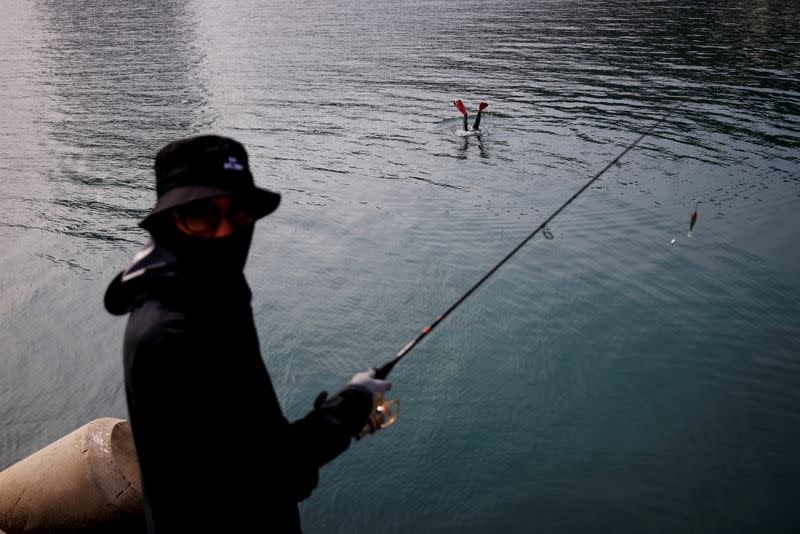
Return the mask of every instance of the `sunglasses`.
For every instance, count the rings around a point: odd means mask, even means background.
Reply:
[[[179,207],[174,210],[177,218],[191,233],[203,236],[213,236],[217,231],[222,223],[223,219],[227,220],[232,226],[237,227],[253,224],[255,219],[247,206],[239,202],[234,202],[225,207],[206,201],[195,201]]]

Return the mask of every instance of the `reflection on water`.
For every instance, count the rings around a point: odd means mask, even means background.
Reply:
[[[51,185],[52,203],[40,212],[44,229],[86,239],[138,241],[137,232],[119,225],[120,221],[130,222],[141,215],[141,203],[151,200],[152,178],[150,174],[152,155],[157,148],[175,136],[206,127],[207,102],[201,68],[203,53],[194,46],[196,17],[185,1],[118,3],[97,0],[90,2],[41,1],[37,2],[38,21],[42,29],[36,60],[46,97],[44,112],[38,120],[47,132],[46,150],[52,160],[47,177]]]
[[[12,0],[0,22],[0,270],[0,466],[5,466],[95,416],[125,416],[119,353],[123,323],[107,316],[99,305],[105,284],[147,237],[135,224],[153,202],[151,160],[161,144],[199,131],[232,135],[247,144],[258,183],[283,192],[282,208],[258,227],[248,271],[263,348],[287,414],[301,416],[316,392],[390,356],[669,108],[682,107],[550,225],[553,240],[535,239],[394,371],[395,391],[405,410],[395,428],[359,444],[324,470],[320,487],[301,511],[308,532],[429,531],[503,532],[668,531],[789,531],[796,523],[798,426],[800,255],[796,246],[800,192],[800,4],[794,1],[530,1],[316,2],[176,0],[139,2]],[[481,138],[460,138],[455,99],[489,102]],[[695,204],[701,215],[691,240],[684,237]],[[370,485],[363,485],[363,465],[379,465]],[[377,490],[392,506],[371,508]]]

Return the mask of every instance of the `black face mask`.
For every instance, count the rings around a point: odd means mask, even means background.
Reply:
[[[220,238],[213,238],[190,236],[173,227],[154,237],[157,242],[172,252],[175,256],[181,271],[190,274],[202,277],[208,276],[218,278],[223,282],[225,277],[240,275],[244,269],[252,240],[255,225],[240,226],[231,235]]]

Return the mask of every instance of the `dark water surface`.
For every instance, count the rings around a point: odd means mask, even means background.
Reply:
[[[800,246],[800,4],[794,0],[650,1],[349,2],[6,0],[0,32],[0,469],[96,417],[126,417],[120,350],[124,321],[104,313],[101,296],[112,277],[147,240],[136,224],[153,202],[151,166],[156,149],[179,136],[212,132],[235,136],[248,146],[258,182],[283,193],[283,207],[259,226],[247,270],[265,357],[287,415],[299,418],[320,389],[335,389],[357,370],[384,362],[664,112],[679,103],[682,108],[552,223],[553,241],[537,237],[404,360],[391,375],[403,412],[397,426],[361,442],[323,470],[319,490],[301,507],[306,532],[768,532],[800,529]],[[482,138],[460,139],[455,97],[474,110],[482,99],[489,102]],[[697,203],[700,215],[693,238],[686,238],[689,217]]]

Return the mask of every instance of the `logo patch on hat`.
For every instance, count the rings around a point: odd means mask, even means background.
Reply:
[[[240,164],[235,156],[230,156],[223,166],[223,170],[232,170],[241,171],[245,168]]]

